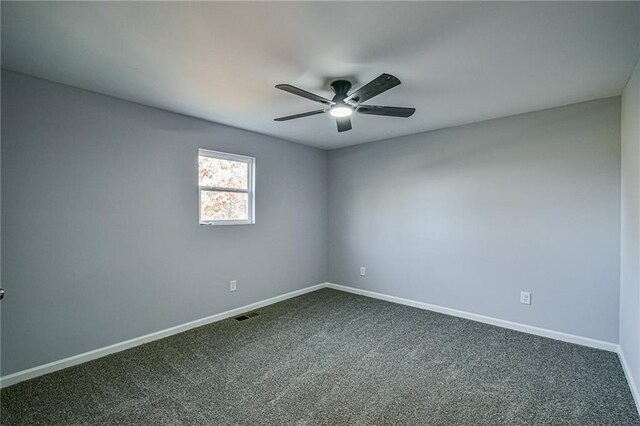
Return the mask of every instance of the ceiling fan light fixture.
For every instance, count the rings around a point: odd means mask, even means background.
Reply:
[[[339,105],[332,108],[331,107],[330,114],[334,117],[349,117],[353,112],[352,108],[343,105]]]

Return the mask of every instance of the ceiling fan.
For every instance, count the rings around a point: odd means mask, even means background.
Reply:
[[[288,84],[277,84],[276,88],[305,98],[328,106],[328,108],[277,118],[273,119],[277,121],[285,121],[329,112],[337,121],[338,132],[344,132],[352,129],[350,117],[354,111],[363,114],[408,118],[415,112],[415,108],[385,106],[361,105],[366,101],[400,84],[400,80],[392,75],[384,73],[349,95],[348,93],[352,86],[350,82],[343,80],[333,81],[330,85],[335,94],[332,100],[327,99]]]

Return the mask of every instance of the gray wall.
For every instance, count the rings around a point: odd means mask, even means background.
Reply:
[[[340,284],[610,342],[618,341],[620,210],[620,98],[616,97],[342,149],[329,152],[329,281]],[[532,292],[532,306],[519,304],[520,290]],[[359,266],[367,267],[367,277],[359,277]]]
[[[9,72],[2,71],[2,283],[8,293],[2,305],[2,376],[7,374],[129,339],[321,282],[326,281],[326,152],[315,149],[151,108]],[[207,148],[257,157],[256,225],[210,227],[198,225],[197,148]],[[230,279],[238,279],[238,292],[228,292]]]
[[[611,98],[333,151],[326,152],[9,72],[2,71],[2,277],[8,295],[2,306],[2,376],[7,374],[129,339],[327,280],[333,282],[612,342],[618,341],[618,318],[620,259],[620,98]],[[248,226],[204,227],[197,225],[196,154],[199,146],[257,157],[257,224]],[[638,299],[622,297],[620,340],[630,342],[625,350],[638,366]],[[627,170],[637,174],[637,121],[627,119],[636,136],[626,155]],[[627,203],[637,234],[637,178]],[[628,118],[636,115],[639,95],[625,92]],[[520,290],[532,291],[532,306],[518,303]],[[228,280],[238,279],[238,292],[228,293]],[[367,266],[367,277],[358,276],[358,267]],[[638,295],[637,274],[630,291]]]
[[[621,255],[620,308],[620,345],[626,359],[636,387],[635,392],[640,397],[640,391],[637,387],[640,383],[640,61],[636,67],[623,93],[622,103],[622,176]]]

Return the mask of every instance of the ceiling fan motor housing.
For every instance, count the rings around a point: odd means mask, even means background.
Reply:
[[[345,103],[343,102],[352,86],[351,82],[344,80],[335,80],[330,85],[332,89],[336,95],[333,97],[332,101],[336,103]]]

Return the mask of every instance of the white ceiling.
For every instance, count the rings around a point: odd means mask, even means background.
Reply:
[[[278,3],[102,2],[73,3],[69,2],[2,2],[2,66],[8,69],[145,104],[322,148],[335,148],[620,94],[640,51],[640,2],[515,2],[511,3],[471,2]],[[384,72],[397,76],[403,84],[371,100],[367,104],[417,107],[415,115],[408,119],[355,115],[351,132],[337,133],[334,120],[326,114],[287,122],[273,122],[275,117],[318,109],[323,106],[273,88],[276,83],[289,83],[330,98],[329,80],[348,77],[357,87]]]

